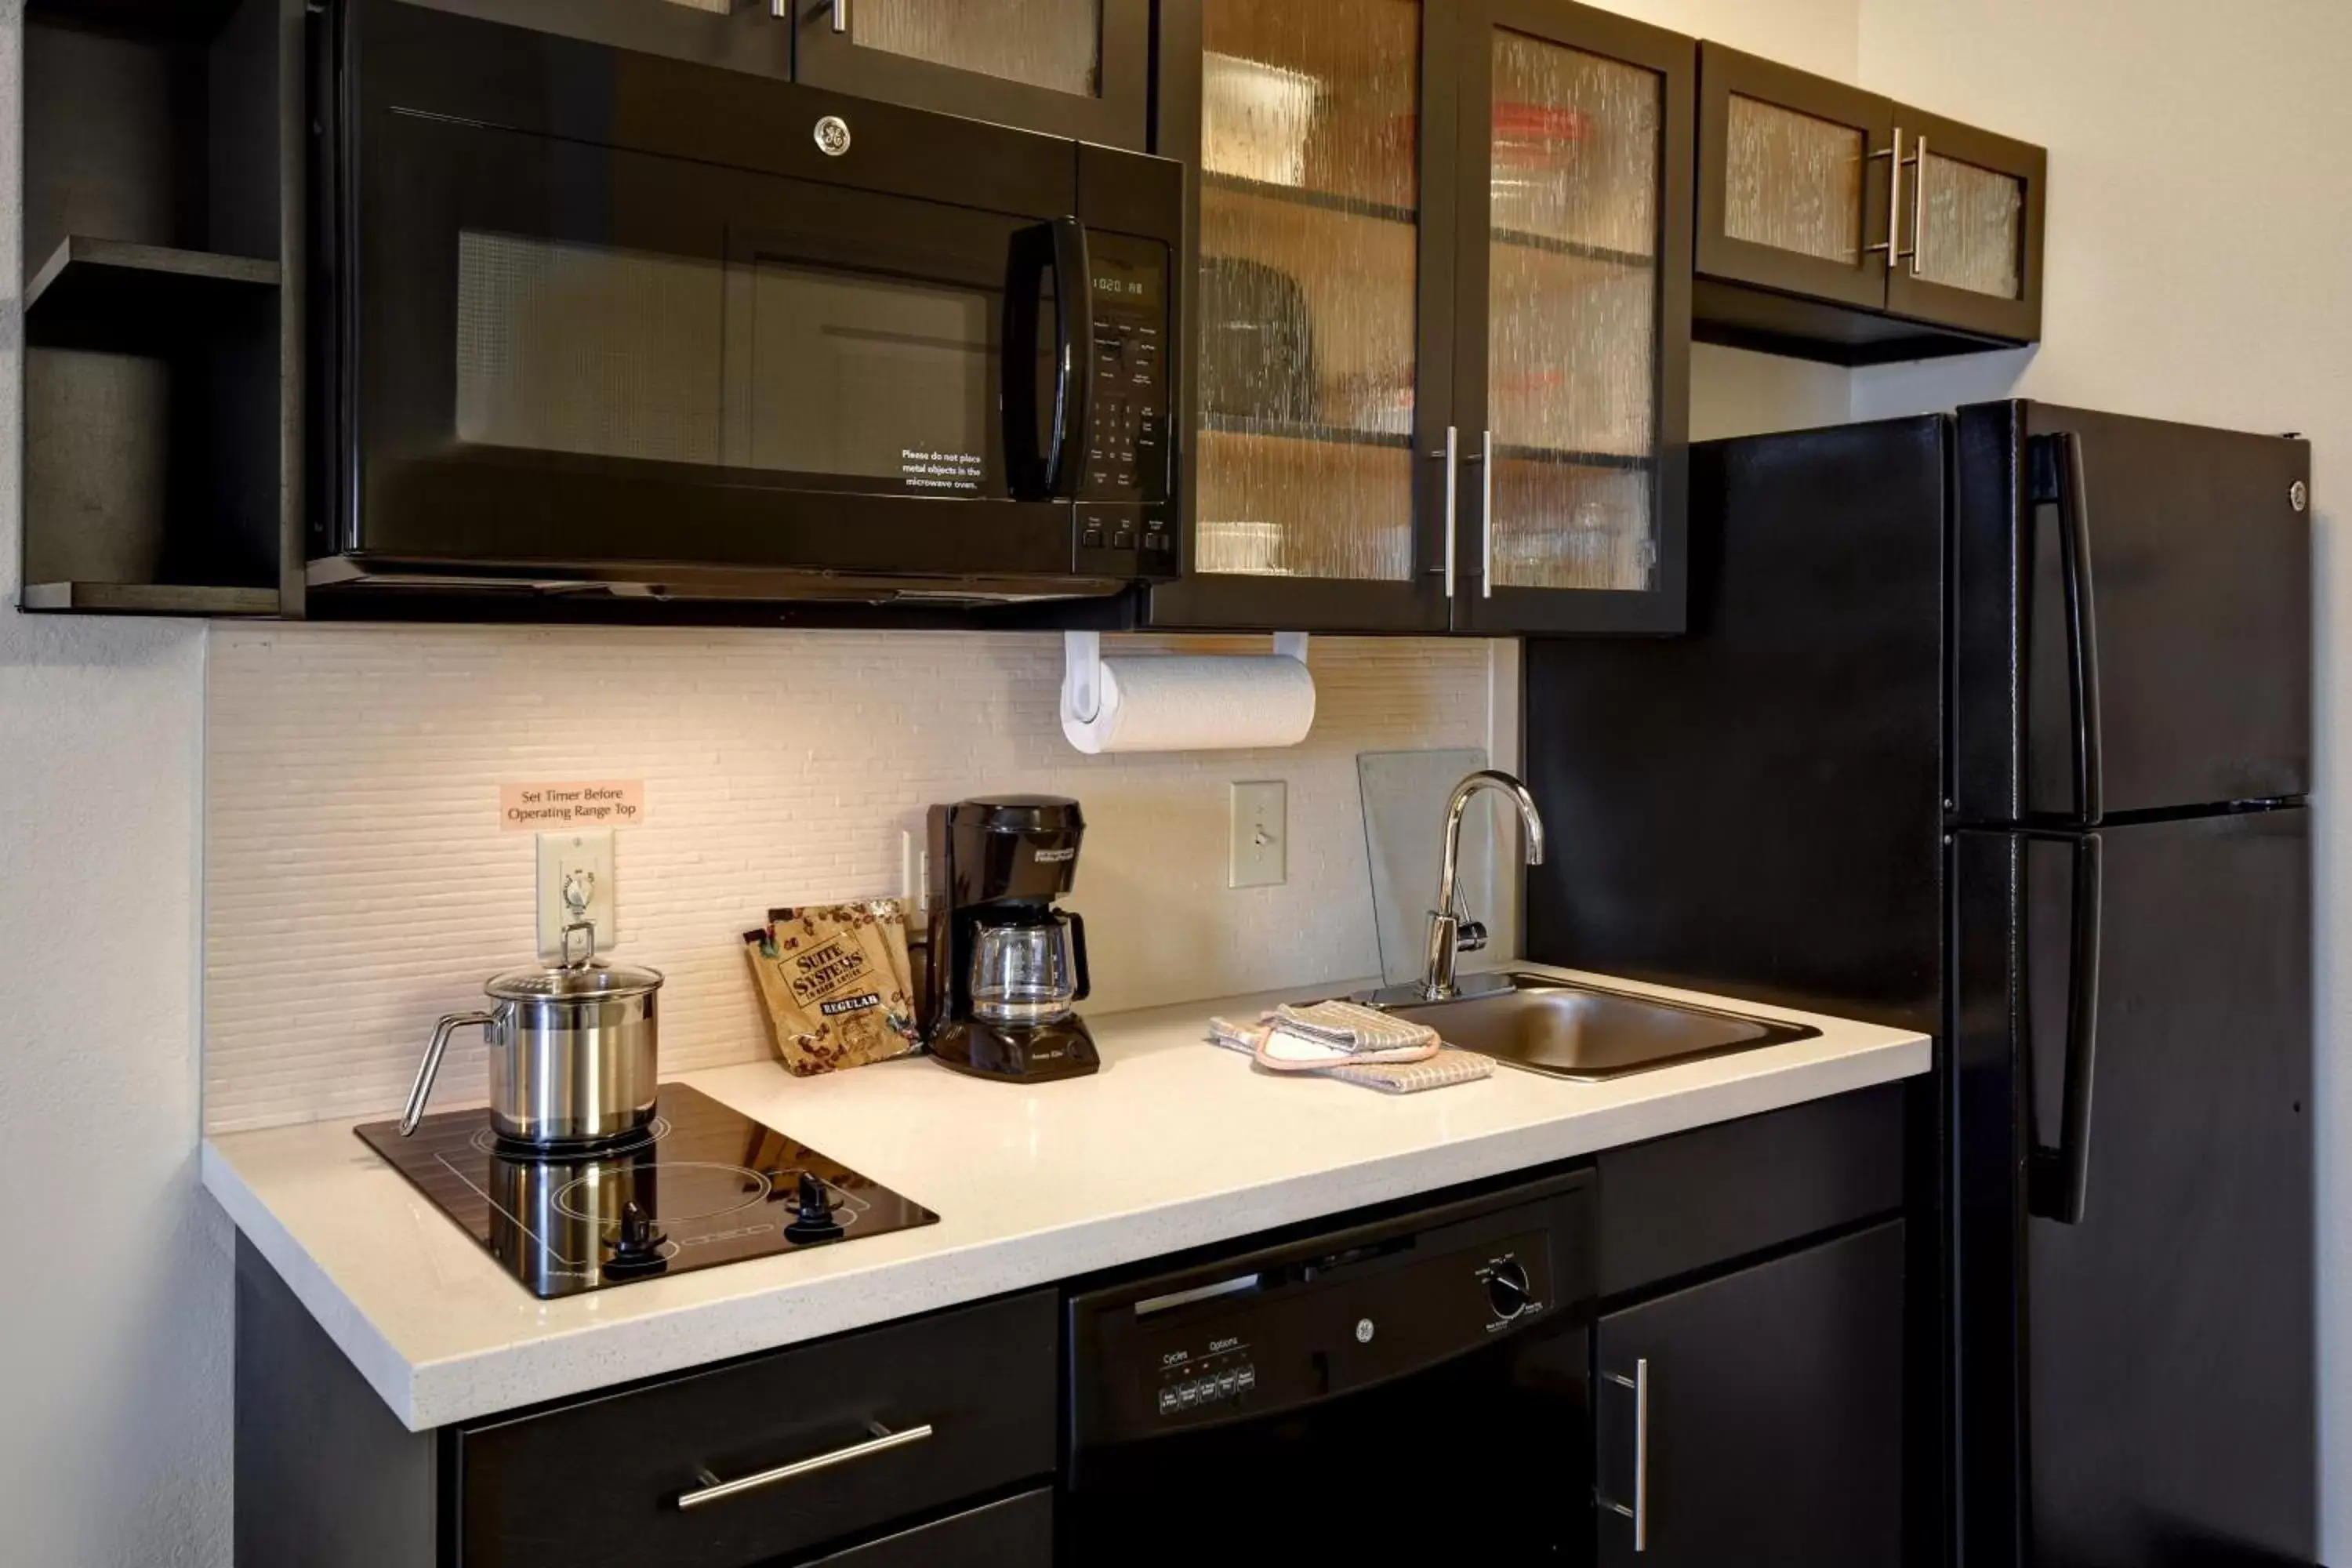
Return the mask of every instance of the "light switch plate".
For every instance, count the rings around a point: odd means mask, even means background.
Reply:
[[[1286,784],[1284,781],[1236,782],[1231,787],[1231,832],[1229,887],[1235,889],[1281,885],[1287,881]]]
[[[537,835],[537,945],[541,958],[551,962],[562,957],[562,932],[572,919],[563,893],[567,879],[576,874],[583,877],[588,895],[584,917],[593,924],[597,952],[607,952],[622,939],[617,921],[613,831],[602,829],[572,832],[544,832]]]

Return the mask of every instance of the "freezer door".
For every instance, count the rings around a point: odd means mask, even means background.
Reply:
[[[2079,835],[1956,835],[1955,1057],[1962,1560],[1969,1563],[2150,1564],[2315,1562],[2316,1545],[2309,819],[2294,808],[2144,823]]]
[[[2012,401],[1960,410],[1953,565],[1953,763],[1956,819],[1971,824],[2095,824],[2107,815],[2304,795],[2311,779],[2311,626],[2308,443]]]

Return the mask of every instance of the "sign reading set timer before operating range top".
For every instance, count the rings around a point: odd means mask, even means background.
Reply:
[[[500,786],[500,826],[502,829],[540,831],[572,827],[614,827],[637,825],[645,821],[645,787],[642,780],[566,783],[505,784]]]

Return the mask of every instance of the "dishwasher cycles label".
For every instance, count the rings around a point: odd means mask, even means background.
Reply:
[[[1207,1353],[1198,1357],[1181,1350],[1162,1354],[1159,1381],[1146,1391],[1159,1415],[1165,1418],[1235,1404],[1257,1386],[1257,1373],[1245,1343],[1233,1337],[1212,1341]]]

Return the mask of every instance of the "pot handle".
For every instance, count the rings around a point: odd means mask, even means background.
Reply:
[[[494,1022],[494,1015],[486,1011],[446,1015],[439,1020],[427,1050],[420,1065],[397,1131],[403,1138],[413,1134],[423,1117],[425,1106],[450,1036],[458,1028],[469,1026],[488,1026]]]

